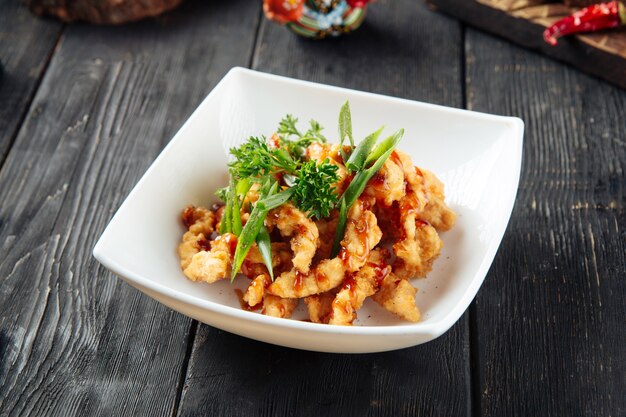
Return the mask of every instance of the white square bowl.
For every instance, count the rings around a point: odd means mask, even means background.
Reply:
[[[96,244],[93,253],[97,260],[131,285],[174,310],[215,327],[247,337],[279,345],[315,351],[353,353],[385,351],[412,346],[432,340],[446,331],[461,317],[480,287],[492,262],[509,220],[517,190],[522,157],[523,123],[519,118],[495,116],[301,81],[235,67],[220,81],[154,162],[123,203]],[[271,134],[282,116],[289,112],[304,121],[314,118],[327,128],[325,132],[330,141],[336,141],[337,118],[340,105],[348,99],[351,103],[355,138],[361,138],[385,124],[389,133],[403,126],[405,135],[398,148],[411,155],[415,164],[433,171],[445,184],[448,204],[458,213],[457,223],[451,231],[442,234],[444,248],[429,277],[412,282],[419,288],[417,303],[422,313],[422,322],[416,323],[402,322],[368,299],[355,325],[350,327],[325,325],[301,321],[305,311],[296,312],[295,319],[280,319],[242,310],[233,288],[244,288],[248,280],[238,278],[233,286],[227,280],[210,285],[191,282],[182,274],[176,250],[184,230],[180,221],[181,210],[188,205],[209,205],[215,201],[214,191],[227,183],[227,148],[251,135]]]

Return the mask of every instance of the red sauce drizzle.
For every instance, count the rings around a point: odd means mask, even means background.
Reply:
[[[196,220],[195,211],[195,207],[193,206],[189,206],[184,209],[182,216],[182,220],[184,225],[187,229],[195,223],[197,219]]]
[[[230,254],[233,255],[235,254],[237,243],[237,239],[236,235],[229,233],[227,233],[227,234],[219,236],[218,239],[224,239],[229,248]]]
[[[303,284],[303,280],[306,275],[304,274],[298,270],[296,270],[294,284],[294,289],[296,293],[300,293],[302,289]]]
[[[399,208],[401,217],[405,217],[413,213],[417,213],[419,204],[416,194],[412,192],[408,192],[404,199],[402,199]]]
[[[357,284],[355,280],[354,276],[350,275],[349,277],[345,279],[343,288],[349,291],[350,291],[351,296],[354,297],[356,296]]]
[[[328,281],[328,277],[322,272],[318,270],[317,270],[315,274],[316,281],[319,283],[324,283]]]
[[[300,235],[305,236],[310,240],[315,240],[310,229],[305,226],[300,224],[300,225],[297,226],[297,231],[296,233]]]
[[[403,170],[404,170],[403,164],[401,159],[397,152],[395,150],[391,153],[390,158],[391,160]]]
[[[416,227],[419,228],[421,228],[430,225],[428,222],[420,219],[417,219],[416,222]]]
[[[199,238],[196,243],[198,247],[201,251],[209,251],[210,249],[210,241],[204,238]]]
[[[248,305],[248,304],[243,298],[244,294],[242,290],[238,289],[233,290],[236,294],[238,298],[240,305],[243,310],[250,311],[255,311],[260,309],[264,306],[262,302],[252,307]]]
[[[371,263],[369,264],[373,269],[375,274],[375,278],[378,286],[380,286],[385,278],[389,275],[391,271],[391,267],[388,265],[384,263],[380,264],[375,264]]]
[[[338,257],[342,260],[344,264],[348,262],[349,258],[349,254],[346,248],[342,247],[339,253]]]
[[[385,189],[388,189],[385,176],[379,172],[374,175],[370,181],[370,183],[374,186],[379,187],[384,186]]]

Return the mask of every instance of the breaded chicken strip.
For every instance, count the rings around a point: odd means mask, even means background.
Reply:
[[[408,155],[401,151],[395,150],[392,156],[402,167],[405,175],[405,179],[408,185],[408,189],[414,192],[414,197],[417,201],[415,208],[418,214],[418,218],[428,222],[438,230],[446,231],[452,227],[456,219],[456,215],[445,203],[445,199],[443,183],[427,170],[418,168],[412,165],[411,159]]]
[[[361,308],[366,297],[372,296],[378,289],[382,280],[391,272],[391,267],[386,264],[385,259],[385,252],[377,249],[371,252],[368,262],[357,272],[345,279],[341,289],[332,302],[332,310],[328,324],[343,325],[351,325],[357,316],[356,311]]]
[[[271,280],[268,274],[262,273],[252,280],[245,293],[243,296],[243,300],[251,307],[255,306],[263,301],[263,297],[266,289],[270,284]]]
[[[443,183],[430,172],[424,169],[421,170],[428,191],[429,201],[422,213],[421,218],[429,223],[439,231],[446,231],[451,229],[455,222],[456,218],[456,214],[447,206],[445,202],[444,187]]]
[[[365,209],[365,205],[363,199],[359,198],[348,211],[348,217],[345,235],[342,241],[342,249],[339,256],[343,259],[348,272],[353,272],[357,271],[364,265],[367,260],[371,250],[379,243],[382,237],[382,232],[378,226],[376,217],[372,211]]]
[[[214,230],[216,218],[215,213],[206,208],[189,206],[182,212],[182,219],[185,226],[188,229],[183,236],[182,241],[178,248],[178,252],[181,266],[184,270],[189,264],[193,256],[200,251],[205,249],[209,246],[207,239],[210,237]]]
[[[296,269],[305,274],[309,272],[311,263],[317,249],[319,240],[319,233],[317,227],[313,221],[306,216],[306,214],[289,203],[288,203],[270,211],[266,219],[266,225],[271,230],[275,225],[279,230],[282,237],[291,237],[291,248],[294,254],[293,260],[293,264]]]
[[[308,274],[304,274],[294,269],[283,273],[269,286],[268,291],[272,294],[277,295],[283,298],[300,298],[327,291],[339,285],[343,280],[345,273],[345,268],[341,259],[337,258],[323,260]]]
[[[418,322],[421,314],[415,303],[415,297],[417,290],[409,282],[398,277],[392,272],[382,281],[380,289],[377,293],[372,296],[372,299],[389,311],[397,315],[402,318],[412,322]]]
[[[188,278],[193,281],[200,281],[212,283],[230,276],[232,260],[236,246],[237,238],[234,234],[227,233],[219,236],[212,242],[210,251],[200,251],[193,256],[189,264],[183,271]]]
[[[266,293],[263,298],[263,307],[262,314],[274,317],[283,318],[287,318],[291,316],[298,304],[298,299],[289,299],[283,298]]]
[[[319,294],[313,295],[304,298],[305,303],[307,306],[310,320],[315,323],[327,323],[332,311],[332,305],[335,295],[332,291]]]
[[[386,206],[391,206],[393,202],[398,201],[405,196],[405,181],[403,169],[390,158],[385,161],[381,168],[368,183],[365,188],[363,194],[374,197],[377,203]]]
[[[428,272],[432,269],[432,265],[436,258],[438,257],[443,244],[435,228],[423,221],[417,220],[414,212],[409,212],[401,215],[404,237],[392,246],[397,258],[393,266],[394,273],[404,279],[410,279],[416,277],[425,277]]]

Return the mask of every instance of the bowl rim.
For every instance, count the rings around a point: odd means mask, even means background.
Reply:
[[[261,325],[270,325],[287,329],[304,330],[340,335],[378,335],[382,336],[423,334],[438,337],[455,324],[467,309],[484,281],[505,233],[514,206],[519,184],[522,160],[524,123],[519,117],[501,116],[389,96],[265,73],[240,67],[234,67],[221,79],[197,107],[148,168],[121,204],[107,225],[91,252],[98,262],[130,284],[134,284],[170,298],[176,301],[218,314],[252,322]],[[500,218],[496,234],[490,241],[485,254],[472,280],[460,297],[458,303],[437,321],[375,326],[362,325],[354,326],[339,326],[273,317],[247,311],[190,295],[162,284],[136,273],[115,261],[107,254],[105,246],[111,231],[111,226],[124,210],[127,205],[162,159],[171,152],[175,144],[183,138],[193,119],[198,117],[205,103],[220,90],[220,86],[235,76],[248,76],[260,79],[313,88],[327,91],[347,93],[361,97],[408,105],[418,108],[434,109],[455,115],[470,115],[474,118],[499,122],[508,125],[512,130],[509,138],[516,147],[512,149],[515,162],[512,168],[514,187],[507,188],[508,193],[500,199],[504,201],[502,212],[507,214]]]

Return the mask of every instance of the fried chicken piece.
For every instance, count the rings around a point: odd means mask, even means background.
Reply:
[[[359,198],[348,211],[348,217],[345,235],[342,241],[342,249],[339,256],[343,259],[348,272],[353,272],[357,271],[364,265],[368,258],[371,250],[379,243],[382,237],[382,232],[378,226],[376,217],[372,211],[365,209],[366,205],[361,197]]]
[[[332,302],[332,310],[328,324],[341,325],[351,325],[357,316],[356,311],[361,308],[366,297],[371,296],[376,293],[382,280],[391,272],[391,267],[383,260],[386,256],[386,251],[376,250],[371,252],[368,262],[357,272],[345,279],[342,287]]]
[[[189,206],[184,210],[182,215],[183,221],[189,232],[190,232],[196,235],[203,234],[209,237],[214,230],[215,222],[215,213],[212,211],[204,207],[199,207]]]
[[[310,296],[303,298],[308,310],[310,320],[315,323],[327,323],[332,311],[332,304],[336,295],[331,291]]]
[[[397,165],[404,171],[404,180],[406,183],[405,194],[405,198],[400,201],[400,205],[410,205],[412,210],[416,210],[417,213],[421,213],[429,201],[428,191],[421,170],[414,166],[410,156],[403,152],[398,150],[394,150],[390,158],[394,160]]]
[[[266,219],[266,224],[270,229],[276,226],[279,230],[282,237],[291,237],[290,243],[294,256],[292,261],[295,268],[299,271],[305,274],[309,272],[311,263],[317,249],[319,241],[319,233],[317,227],[313,221],[306,216],[306,214],[289,203],[288,203],[270,211]]]
[[[423,220],[429,223],[438,230],[447,231],[455,224],[456,214],[445,204],[444,184],[429,171],[413,166],[411,159],[408,155],[400,151],[394,150],[395,158],[403,168],[409,189],[415,193],[415,197],[419,203],[415,207],[418,211],[418,217]]]
[[[232,264],[232,259],[235,250],[237,238],[235,235],[228,233],[219,236],[212,242],[210,251],[200,251],[193,256],[189,264],[183,271],[188,278],[193,281],[200,281],[212,283],[225,278],[230,275]]]
[[[324,292],[336,287],[342,282],[345,274],[345,268],[341,259],[337,258],[322,260],[314,269],[307,274],[303,274],[294,268],[289,271],[283,273],[272,283],[268,289],[269,293],[285,298],[300,298]]]
[[[454,224],[456,219],[456,214],[445,203],[444,185],[434,174],[424,169],[421,170],[428,191],[429,201],[421,214],[421,218],[429,223],[438,230],[443,231],[450,230]]]
[[[402,226],[405,238],[392,245],[397,258],[393,266],[394,273],[404,279],[410,279],[416,277],[425,277],[428,272],[432,269],[432,265],[436,258],[438,257],[443,244],[435,228],[421,220],[416,220],[415,213],[410,212],[403,216]]]
[[[262,314],[274,317],[283,318],[289,318],[292,314],[298,304],[298,299],[283,298],[273,295],[266,293],[263,298],[263,307]]]
[[[406,280],[400,278],[393,273],[389,273],[383,280],[379,291],[371,297],[372,299],[389,311],[408,321],[415,322],[419,322],[421,314],[415,303],[415,297],[417,290]]]
[[[179,255],[181,268],[184,270],[188,266],[191,261],[192,257],[196,254],[201,250],[201,246],[206,240],[204,235],[196,235],[188,231],[184,233],[182,240],[178,247],[178,253]]]
[[[189,206],[182,212],[182,219],[185,226],[188,229],[183,236],[181,243],[178,248],[178,252],[180,259],[180,264],[183,269],[187,268],[191,260],[194,255],[208,246],[206,239],[211,236],[214,230],[216,217],[214,212],[204,207],[199,207]]]
[[[393,202],[398,201],[405,196],[405,192],[404,173],[403,168],[396,164],[392,158],[388,158],[380,169],[368,183],[364,190],[363,195],[371,196],[375,198],[377,203],[387,206],[391,206]]]
[[[251,307],[255,306],[263,301],[263,298],[266,288],[270,285],[271,281],[269,275],[264,273],[259,275],[251,282],[243,296],[243,300]]]

